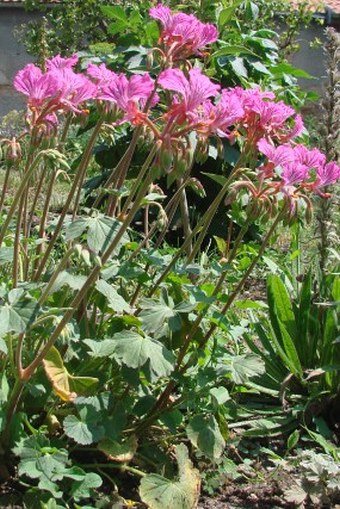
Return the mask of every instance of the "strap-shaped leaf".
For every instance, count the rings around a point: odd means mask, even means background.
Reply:
[[[292,338],[296,339],[296,320],[291,301],[286,288],[284,284],[278,275],[274,274],[269,276],[267,286],[267,293],[270,315],[272,320],[273,315],[276,315],[283,324]],[[272,322],[273,327],[276,329],[276,324]]]

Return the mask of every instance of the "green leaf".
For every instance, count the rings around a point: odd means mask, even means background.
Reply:
[[[88,411],[89,409],[85,408],[81,411],[85,413],[83,413],[83,419],[78,417],[74,415],[69,415],[64,419],[63,426],[65,434],[76,442],[82,445],[89,445],[99,440],[103,437],[104,433],[104,429],[102,426],[98,426],[90,414],[91,418],[87,419]]]
[[[267,288],[268,303],[271,316],[276,315],[283,324],[290,335],[294,339],[296,336],[296,320],[291,301],[286,288],[280,277],[275,274],[268,277]]]
[[[197,506],[198,499],[200,491],[200,478],[197,470],[193,468],[191,461],[189,459],[187,449],[184,444],[179,444],[176,448],[176,455],[178,466],[178,479],[170,480],[156,474],[150,474],[143,477],[140,486],[140,496],[143,502],[151,509],[192,509]]]
[[[0,375],[0,403],[6,403],[8,398],[9,392],[9,386],[5,372],[2,372]],[[1,426],[0,428],[1,430]]]
[[[222,27],[231,20],[235,12],[238,7],[244,0],[234,0],[232,5],[221,10],[219,16],[218,20],[218,24],[220,28]]]
[[[98,443],[98,449],[104,453],[108,458],[109,460],[119,462],[126,463],[130,462],[133,458],[136,452],[138,444],[137,439],[135,435],[132,435],[124,441],[120,442],[110,439],[106,438],[102,440]]]
[[[106,5],[102,5],[101,4],[100,9],[103,15],[111,19],[115,19],[119,20],[125,24],[128,25],[128,19],[124,9],[123,8],[119,6]]]
[[[308,360],[314,357],[316,345],[309,344],[308,337],[308,333],[309,323],[311,318],[312,294],[312,275],[310,269],[306,276],[301,289],[300,294],[298,314],[297,329],[297,336],[299,339],[297,343],[297,349],[305,359],[306,363],[305,365],[309,365]],[[309,351],[310,348],[313,351]]]
[[[115,342],[115,358],[129,367],[135,369],[143,367],[149,361],[151,371],[158,377],[169,376],[173,369],[174,361],[174,357],[170,351],[165,348],[166,347],[156,340],[147,336],[144,337],[133,331],[124,331],[114,335],[113,339]]]
[[[258,55],[251,50],[244,46],[240,45],[228,45],[218,50],[212,54],[212,57],[216,57],[232,56],[244,54],[245,55],[250,55],[258,58]]]
[[[83,286],[87,279],[87,277],[83,275],[75,275],[66,270],[59,273],[49,292],[50,294],[60,290],[62,287],[67,286],[73,290],[80,290]]]
[[[190,421],[186,429],[187,436],[194,446],[207,456],[213,459],[219,458],[222,454],[225,446],[225,442],[221,433],[217,422],[214,416],[205,414],[200,414],[193,417]]]
[[[247,68],[246,68],[244,63],[244,59],[240,57],[234,57],[230,59],[230,64],[232,68],[236,75],[242,77],[246,78],[248,77],[248,73]]]
[[[97,254],[102,254],[109,246],[116,236],[121,226],[121,223],[114,219],[98,214],[98,215],[91,217],[77,219],[67,226],[66,231],[66,241],[73,240],[80,237],[87,231],[87,244],[90,249]],[[131,241],[125,232],[117,246],[113,254],[118,254],[122,246]]]
[[[217,236],[213,236],[213,237],[215,241],[220,255],[224,256],[226,253],[227,249],[227,245],[226,240],[222,238]]]
[[[2,265],[8,263],[12,263],[13,259],[14,248],[13,247],[9,247],[3,246],[5,247],[1,247],[0,252],[0,265]]]
[[[95,287],[101,294],[105,296],[108,302],[108,306],[114,311],[120,313],[124,312],[129,313],[130,311],[130,307],[128,303],[124,299],[121,295],[119,295],[116,289],[112,285],[101,279],[96,282]]]
[[[76,501],[78,501],[85,498],[89,498],[93,496],[93,490],[100,487],[102,484],[102,479],[98,474],[90,472],[92,473],[86,473],[85,477],[82,481],[73,483],[70,494]]]
[[[205,175],[213,180],[222,186],[226,183],[227,179],[225,176],[217,174],[213,174],[205,172],[202,172],[203,175]]]
[[[9,332],[21,333],[25,331],[28,325],[31,324],[35,316],[37,309],[37,305],[36,301],[26,294],[24,290],[18,288],[11,290],[8,294],[7,299],[8,301],[0,307],[0,337]]]
[[[87,339],[83,339],[83,343],[87,345],[90,349],[89,356],[98,358],[105,357],[109,357],[113,355],[115,351],[115,344],[114,340],[110,339],[97,340]]]
[[[269,69],[262,63],[259,61],[255,61],[257,62],[250,62],[250,65],[257,71],[263,74],[271,75],[271,73]]]
[[[300,438],[300,434],[299,430],[294,430],[288,438],[287,441],[287,449],[290,451],[295,448]]]
[[[307,72],[292,65],[287,63],[281,63],[277,65],[275,65],[270,67],[271,72],[274,74],[283,76],[284,74],[288,74],[293,76],[296,77],[308,79],[313,79],[313,76],[312,76]]]
[[[209,391],[211,395],[219,406],[223,404],[227,401],[231,399],[228,391],[225,387],[221,386],[219,387],[215,387],[213,388]]]
[[[226,355],[222,358],[218,367],[219,372],[224,373],[230,373],[232,380],[237,384],[243,384],[247,383],[249,379],[253,378],[262,374],[265,372],[265,364],[263,360],[258,355],[251,353],[236,355]]]
[[[166,301],[162,295],[160,301],[155,301],[151,299],[142,299],[139,306],[143,309],[140,315],[142,322],[143,329],[148,333],[154,334],[161,336],[165,334],[168,327],[174,331],[181,329],[181,320],[175,307],[173,301],[169,296]]]
[[[6,343],[0,336],[0,352],[1,352],[7,355],[8,351],[8,348]]]
[[[58,449],[50,446],[49,440],[39,433],[27,438],[18,443],[12,451],[21,458],[18,469],[19,476],[25,475],[33,479],[39,479],[38,489],[43,490],[48,490],[54,497],[59,498],[63,495],[55,482],[63,479],[65,470],[68,460],[68,454],[66,450],[62,449]]]

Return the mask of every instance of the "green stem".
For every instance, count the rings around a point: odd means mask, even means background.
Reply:
[[[230,184],[240,170],[239,163],[235,168],[218,193],[206,212],[203,215],[188,237],[184,241],[180,249],[178,250],[173,258],[151,289],[148,296],[151,297],[158,288],[160,284],[167,276],[184,251],[188,248],[194,236],[201,231],[199,236],[188,259],[188,262],[193,259],[201,242],[206,234],[206,225],[209,224],[214,214],[228,190]]]
[[[94,283],[102,268],[96,265],[92,270],[83,286],[73,300],[69,308],[65,313],[62,319],[56,327],[47,343],[45,344],[31,364],[24,369],[22,375],[25,380],[28,380],[33,374],[53,345],[70,319],[71,319],[79,305],[86,295],[87,292]],[[136,197],[136,199],[120,229],[118,231],[114,239],[102,257],[102,266],[106,263],[116,248],[119,242],[131,223],[147,191],[152,179],[151,175],[149,174],[140,189]]]
[[[2,212],[3,208],[7,191],[8,187],[9,178],[11,170],[13,170],[14,166],[10,164],[7,164],[7,166],[4,181],[1,193],[0,202],[0,215]]]
[[[0,444],[3,446],[4,450],[9,450],[10,446],[11,428],[12,420],[17,408],[24,386],[24,381],[20,379],[17,379],[12,390],[7,404],[5,422],[3,430],[0,436]]]
[[[129,146],[120,160],[105,183],[102,190],[99,193],[92,206],[92,210],[93,209],[97,208],[102,198],[105,193],[105,189],[109,187],[114,183],[116,184],[115,187],[118,188],[117,182],[120,177],[120,175],[125,174],[131,162],[133,154],[135,150],[142,128],[141,126],[136,128],[134,132]]]
[[[184,238],[191,237],[192,235],[192,229],[190,224],[190,220],[188,203],[185,189],[182,185],[184,180],[178,180],[177,185],[178,189],[182,189],[179,192],[179,200],[181,215],[182,223]],[[188,257],[190,257],[192,250],[192,240],[188,244],[186,249]]]
[[[12,204],[5,220],[0,231],[0,247],[1,247],[8,228],[13,217],[16,209],[21,198],[26,188],[27,184],[35,169],[41,158],[41,153],[39,153],[29,166],[29,164],[27,164],[28,167],[24,174],[18,189],[13,199]],[[28,156],[28,161],[30,161],[32,157]]]
[[[285,213],[286,209],[285,206],[279,213],[271,226],[262,243],[258,253],[235,289],[229,297],[220,314],[226,314],[244,285],[255,266],[263,255],[272,235]],[[166,406],[170,396],[177,384],[173,377],[169,382],[146,418],[136,429],[136,433],[140,434],[151,424],[162,409]],[[191,364],[188,362],[180,369],[180,365],[191,342],[186,341],[185,348],[181,351],[177,361],[177,366],[176,368],[179,374],[183,375]],[[206,344],[217,327],[219,325],[212,324],[208,331],[200,342],[198,348],[203,348]],[[193,338],[193,333],[189,335]]]
[[[153,160],[155,155],[157,151],[157,145],[154,145],[152,148],[141,169],[128,196],[125,202],[121,213],[122,217],[127,213],[128,209],[131,204],[140,185]]]
[[[12,284],[13,288],[16,288],[18,284],[18,278],[19,262],[21,243],[20,244],[21,228],[23,220],[24,199],[24,195],[20,199],[18,212],[16,224],[15,235],[13,249],[12,280]]]
[[[73,246],[69,248],[60,262],[58,266],[54,271],[53,274],[45,288],[39,300],[39,305],[42,306],[45,302],[54,284],[62,270],[64,269],[68,262],[70,258],[70,257],[74,251],[74,247]]]
[[[248,278],[261,257],[262,257],[267,246],[277,226],[283,217],[286,211],[285,205],[283,208],[277,215],[271,226],[262,242],[261,246],[256,257],[255,257],[235,289],[230,295],[226,303],[222,309],[221,312],[222,315],[226,314],[230,308],[238,294],[239,294]],[[204,337],[199,344],[200,349],[204,346],[218,326],[217,324],[212,324],[207,332]]]
[[[57,171],[54,171],[50,180],[49,184],[44,203],[44,207],[42,215],[40,222],[39,233],[39,237],[42,241],[45,235],[45,229],[47,221],[49,210],[53,189],[57,176]],[[34,263],[34,267],[36,270],[39,255],[43,252],[43,243],[41,243],[37,246],[36,253],[37,258]],[[33,277],[34,281],[36,278],[36,274]]]
[[[133,467],[129,466],[125,464],[115,464],[111,462],[109,463],[98,463],[82,464],[82,467],[87,468],[92,468],[94,467],[100,469],[100,468],[117,469],[122,471],[123,472],[127,472],[131,473],[140,477],[143,477],[147,475],[147,474]]]
[[[92,152],[93,147],[102,126],[103,121],[101,119],[96,125],[92,133],[75,176],[70,190],[57,224],[54,231],[47,248],[34,276],[35,281],[39,279],[44,270],[53,247],[57,240],[63,226],[65,217],[76,192],[84,177]]]
[[[31,208],[29,215],[27,229],[27,235],[30,236],[31,226],[32,228],[32,222],[35,210],[37,203],[43,184],[46,175],[45,174],[45,168],[43,168],[41,172],[41,173],[38,185],[36,189],[35,195],[32,203]]]

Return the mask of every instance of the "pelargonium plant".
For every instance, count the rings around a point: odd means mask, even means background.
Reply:
[[[98,423],[92,438],[77,436],[68,425],[78,417],[77,397],[91,395],[91,386],[96,385],[98,393],[108,391],[121,403],[125,393],[129,403],[124,410],[124,426],[114,440],[123,442],[135,436],[134,455],[145,434],[164,415],[179,408],[184,415],[190,398],[187,387],[214,354],[210,345],[219,324],[212,316],[212,304],[221,317],[226,315],[267,246],[278,224],[291,221],[302,211],[310,215],[314,193],[328,199],[329,189],[340,177],[340,167],[315,148],[310,149],[300,142],[304,128],[301,116],[270,92],[259,89],[223,88],[207,76],[199,60],[218,37],[216,28],[186,14],[171,12],[167,6],[159,5],[150,10],[150,15],[160,23],[161,33],[158,47],[150,49],[154,71],[131,75],[113,72],[103,63],[79,71],[77,54],[67,59],[58,55],[46,61],[43,69],[29,63],[15,77],[14,88],[27,97],[26,131],[12,140],[1,140],[8,175],[15,169],[20,172],[20,182],[11,201],[5,202],[6,185],[3,190],[0,241],[11,275],[6,270],[1,273],[0,339],[1,361],[10,388],[1,421],[1,444],[6,463],[11,463],[12,426],[18,410],[27,407],[26,394],[44,370],[61,404],[68,405],[63,431],[81,445],[97,443],[105,450],[104,441],[111,439],[109,428]],[[190,291],[201,283],[189,268],[197,260],[207,229],[220,205],[243,200],[247,220],[218,268],[218,281],[205,300],[194,301]],[[194,226],[190,218],[187,189],[202,184],[191,176],[192,162],[205,160],[213,140],[220,154],[224,150],[223,139],[240,147],[240,158],[216,186],[216,197]],[[123,127],[132,131],[132,139],[124,155],[93,199],[92,210],[82,208],[82,190],[97,139]],[[66,145],[72,124],[86,125],[91,112],[98,119],[90,135],[69,187],[63,208],[55,218],[50,212],[51,195],[60,172],[71,172]],[[270,222],[258,252],[236,283],[226,288],[225,282],[247,230],[256,221]],[[184,237],[181,246],[163,263],[154,264],[149,254],[162,247],[162,240],[177,210],[180,214]],[[113,371],[107,379],[71,376],[64,365],[68,358],[79,361],[82,354],[95,367],[109,360]],[[141,140],[150,150],[126,194],[124,187],[133,156]],[[222,440],[215,407],[207,407],[206,426],[214,427],[214,436]],[[144,279],[124,281],[122,262],[144,273]],[[187,273],[186,283],[169,295],[176,286],[175,270],[179,263]],[[140,416],[132,408],[145,394],[153,403]],[[162,201],[166,191],[163,177],[178,187],[164,207]],[[134,219],[143,210],[144,236],[134,233]],[[73,326],[77,329],[75,353],[67,342]],[[219,386],[226,372],[221,369],[210,383]],[[149,209],[157,210],[161,219],[150,224]],[[197,438],[189,422],[188,437],[198,447]],[[117,333],[112,325],[118,317],[122,327]],[[204,352],[204,361],[197,362],[197,351]],[[43,210],[37,211],[37,201],[43,197]],[[128,382],[127,369],[134,373],[134,381]],[[33,219],[38,213],[40,223],[35,227]],[[221,454],[219,446],[210,456]],[[86,371],[86,361],[79,372]],[[130,237],[136,240],[132,249]]]

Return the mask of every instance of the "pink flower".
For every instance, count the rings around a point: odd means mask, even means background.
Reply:
[[[293,148],[289,145],[281,145],[276,147],[270,143],[264,138],[263,138],[256,144],[261,153],[265,155],[270,163],[274,164],[274,167],[281,166],[281,167],[294,161],[294,152]]]
[[[286,121],[295,113],[294,109],[287,105],[281,101],[277,103],[270,101],[264,101],[262,100],[252,106],[252,111],[258,114],[258,125],[262,128],[267,132],[271,132],[284,127]]]
[[[124,74],[120,74],[114,76],[109,84],[103,88],[99,97],[97,98],[116,103],[115,104],[124,112],[123,120],[129,120],[134,123],[139,123],[142,119],[143,115],[141,110],[154,90],[154,82],[148,74],[138,75],[133,75],[129,80]],[[157,102],[158,98],[157,94],[155,94],[151,103],[152,106]]]
[[[281,176],[283,183],[283,187],[289,187],[295,184],[300,184],[308,177],[309,171],[308,167],[302,164],[296,163],[290,163],[285,165],[283,170]]]
[[[86,77],[84,75],[75,73],[71,68],[66,67],[60,70],[56,69],[50,73],[59,81],[60,95],[60,103],[61,107],[66,108],[78,113],[82,111],[77,108],[80,104],[92,99],[96,96],[97,90],[96,86]]]
[[[72,55],[71,57],[65,58],[61,57],[59,53],[58,55],[57,55],[50,59],[46,60],[46,66],[47,70],[60,69],[70,68],[74,67],[77,63],[79,59],[80,58],[76,55]]]
[[[189,70],[189,79],[187,79],[183,72],[178,69],[168,69],[162,72],[159,78],[158,82],[161,87],[166,90],[170,90],[176,93],[171,107],[169,112],[169,116],[176,119],[180,124],[188,118],[195,121],[198,117],[196,110],[209,98],[217,95],[220,86],[215,84],[197,68]]]
[[[244,110],[237,93],[232,89],[224,89],[222,92],[219,102],[215,105],[210,101],[206,101],[203,105],[204,110],[203,123],[203,131],[204,127],[208,132],[217,134],[222,137],[228,136],[228,129],[241,120],[244,114]]]
[[[43,74],[40,68],[39,68],[33,64],[27,64],[22,70],[17,73],[14,80],[14,88],[28,97],[28,103],[31,108],[38,108],[45,102],[57,96],[59,92],[59,82],[57,78],[50,74]]]
[[[90,63],[87,68],[87,73],[95,82],[97,84],[101,87],[108,85],[117,78],[117,74],[112,71],[106,67],[104,63],[97,65]]]
[[[173,60],[186,58],[193,54],[200,54],[200,52],[206,45],[217,41],[218,33],[216,27],[210,24],[205,24],[198,20],[195,16],[182,13],[175,14],[167,7],[160,4],[155,7],[151,8],[149,12],[151,17],[160,21],[163,29],[161,33],[161,41],[164,45],[167,56],[172,58]]]
[[[251,139],[255,143],[263,137],[270,139],[276,139],[282,142],[286,142],[299,135],[304,128],[301,117],[295,114],[295,110],[281,101],[276,102],[272,99],[276,98],[272,92],[262,92],[258,89],[244,90],[239,87],[235,89],[239,96],[245,111],[245,115],[242,123],[244,128],[247,132],[248,139]],[[292,129],[288,124],[294,119],[294,126]]]
[[[325,155],[321,153],[318,149],[315,148],[310,150],[302,144],[294,145],[294,160],[298,163],[304,164],[310,168],[308,169],[316,168],[324,165],[326,160]]]
[[[289,141],[299,136],[304,130],[304,126],[303,121],[301,115],[297,114],[295,117],[294,122],[294,127],[287,132],[285,137],[285,141]]]
[[[330,162],[319,166],[316,171],[316,180],[313,187],[317,190],[323,187],[335,184],[340,178],[340,167],[334,162]]]

